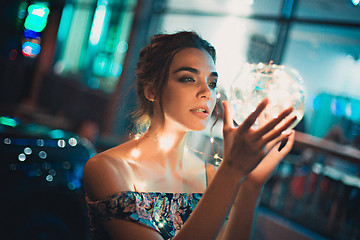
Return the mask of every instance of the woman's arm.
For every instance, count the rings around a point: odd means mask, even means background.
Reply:
[[[215,239],[219,232],[235,198],[238,190],[241,179],[244,175],[225,164],[219,167],[212,181],[208,187],[194,211],[184,225],[179,233],[173,239]]]
[[[278,164],[290,151],[294,142],[294,130],[286,134],[282,133],[297,119],[294,117],[282,124],[282,120],[292,111],[288,110],[281,113],[278,118],[274,119],[257,130],[249,134],[248,138],[263,139],[267,139],[269,140],[260,151],[267,153],[261,162],[250,172],[241,185],[231,210],[231,213],[224,233],[221,239],[250,239],[251,237],[255,215],[255,210],[257,206],[263,185],[265,184]],[[224,105],[224,113],[227,119],[231,119],[231,115],[229,110],[229,106],[226,102]],[[282,149],[279,149],[281,140],[287,141],[285,145]],[[263,133],[259,136],[255,136],[260,133]]]
[[[220,239],[250,239],[253,233],[254,225],[256,216],[255,214],[257,206],[259,202],[262,188],[278,164],[290,151],[294,142],[294,132],[291,133],[285,146],[279,152],[280,143],[274,146],[272,150],[268,154],[262,161],[247,177],[243,182],[240,188],[235,201],[232,207],[231,212],[227,226],[222,238]]]

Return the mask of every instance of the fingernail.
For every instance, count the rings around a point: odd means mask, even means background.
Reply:
[[[291,129],[287,129],[283,131],[282,134],[285,135],[290,135],[291,131]]]

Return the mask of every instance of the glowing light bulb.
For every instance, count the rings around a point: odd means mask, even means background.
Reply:
[[[238,125],[240,124],[255,110],[257,106],[264,98],[268,98],[269,103],[254,125],[255,128],[266,123],[272,119],[277,117],[282,111],[291,106],[294,108],[293,112],[287,118],[293,117],[296,114],[297,120],[288,128],[290,129],[294,128],[300,121],[304,114],[304,110],[305,94],[303,80],[299,73],[294,69],[280,65],[258,63],[260,64],[245,64],[231,86],[229,96],[229,101],[234,115],[234,119]]]

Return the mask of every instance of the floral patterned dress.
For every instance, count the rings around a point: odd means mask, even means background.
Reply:
[[[124,192],[116,193],[106,199],[97,201],[92,201],[87,195],[86,198],[89,210],[91,238],[96,240],[101,239],[109,239],[102,226],[102,222],[113,219],[118,219],[130,221],[138,224],[152,228],[161,234],[164,239],[172,239],[175,235],[177,233],[193,211],[200,200],[202,193],[171,193],[149,192],[141,192],[128,191]]]

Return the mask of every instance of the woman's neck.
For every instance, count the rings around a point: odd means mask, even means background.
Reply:
[[[158,163],[172,171],[181,171],[183,167],[183,155],[185,146],[186,138],[186,131],[181,132],[181,131],[168,130],[165,128],[157,128],[151,125],[148,130],[139,140],[143,147],[155,154],[158,155],[157,160]]]

